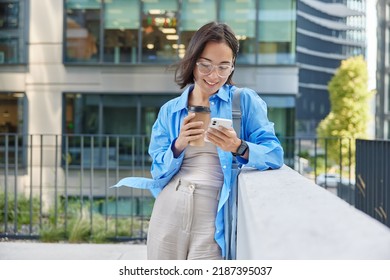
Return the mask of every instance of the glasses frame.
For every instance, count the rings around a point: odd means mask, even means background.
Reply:
[[[198,72],[202,75],[209,75],[213,72],[216,67],[217,71],[217,75],[222,78],[226,78],[229,77],[234,70],[234,65],[232,64],[228,65],[231,67],[230,72],[228,75],[224,76],[225,75],[220,75],[218,68],[220,65],[216,65],[212,63],[208,62],[203,62],[199,61],[195,63],[198,69]],[[199,64],[203,64],[201,63],[206,63],[211,65],[212,66],[211,70],[207,73],[202,73],[199,68]],[[221,65],[225,65],[226,64],[224,64]],[[226,66],[228,66],[227,63]]]

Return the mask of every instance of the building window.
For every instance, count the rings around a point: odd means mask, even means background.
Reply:
[[[256,29],[256,0],[228,0],[226,1],[221,1],[220,18],[222,22],[225,22],[231,26],[236,35],[240,45],[239,53],[237,59],[237,63],[246,64],[254,64],[256,60],[255,61]]]
[[[24,144],[27,140],[26,138],[25,115],[26,107],[25,109],[26,98],[25,94],[20,92],[0,92],[0,164],[2,165],[6,164],[13,165],[15,164],[15,160],[17,157],[19,165],[25,165],[26,153]]]
[[[91,158],[93,158],[94,167],[103,167],[107,164],[111,167],[118,162],[121,167],[130,166],[138,161],[143,157],[148,157],[147,152],[151,130],[160,108],[164,103],[173,98],[173,95],[144,95],[102,94],[64,93],[64,135],[68,138],[63,140],[63,149],[67,150],[62,154],[67,154],[68,164],[75,166],[90,166]],[[106,160],[107,158],[112,159],[117,156],[119,157],[117,161]]]
[[[66,43],[65,58],[66,62],[98,62],[100,59],[99,43],[100,37],[100,29],[101,23],[100,16],[101,6],[100,1],[90,0],[66,0],[66,16],[65,39]]]
[[[104,12],[104,62],[111,63],[137,63],[138,59],[138,43],[139,17],[139,1],[131,1],[131,6],[128,0],[115,0],[106,2]]]
[[[296,24],[296,0],[280,0],[276,1],[260,0],[259,4],[258,23],[258,64],[291,64],[295,62],[295,52],[296,38],[295,34]]]
[[[143,1],[142,18],[142,62],[151,62],[155,63],[170,62],[178,58],[178,49],[179,36],[177,31],[178,11],[177,1],[165,0],[158,0],[154,1]]]
[[[26,18],[24,15],[26,12],[26,8],[25,0],[0,0],[0,64],[24,64],[27,62],[26,55],[26,40],[25,29],[26,25],[25,22]]]
[[[103,1],[89,0],[65,0],[65,14],[66,20],[64,36],[64,62],[69,63],[140,64],[140,63],[169,64],[183,57],[189,42],[195,32],[204,24],[216,20],[228,23],[232,27],[240,42],[240,52],[237,58],[237,64],[295,64],[296,26],[296,0],[280,0],[276,1],[258,0],[226,0],[222,1],[190,0],[175,1],[171,0],[136,1],[118,0]]]
[[[186,50],[191,39],[194,34],[200,27],[209,22],[217,19],[217,9],[215,1],[201,0],[197,1],[187,0],[183,0],[181,10],[180,34],[179,57],[183,57]]]

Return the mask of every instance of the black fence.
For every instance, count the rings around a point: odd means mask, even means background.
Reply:
[[[34,135],[0,134],[0,238],[38,238],[49,241],[66,240],[77,242],[86,241],[98,242],[131,240],[138,241],[146,240],[148,225],[154,201],[149,191],[130,188],[109,188],[121,178],[131,176],[150,177],[150,166],[151,160],[147,152],[150,139],[142,135]],[[344,139],[287,138],[281,139],[285,152],[285,164],[354,205],[354,185],[351,154],[342,150],[350,150],[351,140]]]
[[[109,188],[121,178],[129,176],[150,177],[150,160],[147,151],[149,140],[146,136],[101,135],[32,135],[0,134],[0,238],[42,238],[48,241],[68,240],[75,242],[89,241],[98,242],[130,240],[145,240],[151,211],[154,200],[148,191],[129,188]]]
[[[389,227],[390,227],[390,145],[390,141],[380,140],[356,140],[356,199],[355,206],[366,213]]]

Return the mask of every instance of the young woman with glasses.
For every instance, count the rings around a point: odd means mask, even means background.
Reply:
[[[241,165],[246,165],[259,170],[276,169],[283,165],[283,151],[279,141],[275,135],[273,124],[268,120],[266,103],[252,89],[242,88],[240,94],[242,118],[241,123],[241,131],[237,134],[233,128],[219,127],[215,128],[205,127],[205,121],[196,121],[196,113],[189,112],[188,108],[196,106],[207,109],[211,117],[232,119],[232,97],[235,87],[232,80],[236,58],[239,47],[238,41],[230,27],[226,24],[211,22],[201,27],[192,37],[183,59],[178,63],[175,75],[177,84],[182,88],[186,88],[180,96],[169,101],[163,106],[153,127],[149,151],[153,161],[151,169],[152,179],[142,178],[123,178],[116,186],[126,186],[150,189],[156,198],[148,230],[147,245],[148,259],[222,259],[226,256],[223,211],[230,193],[232,182],[232,163],[234,155]],[[190,142],[205,138],[204,145],[194,147]]]

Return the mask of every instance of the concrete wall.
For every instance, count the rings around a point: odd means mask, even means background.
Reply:
[[[285,260],[300,259],[316,260],[337,259],[390,259],[390,229],[314,183],[285,165],[281,170],[263,171],[244,170],[239,178],[238,203],[237,254],[237,259],[281,259]]]

